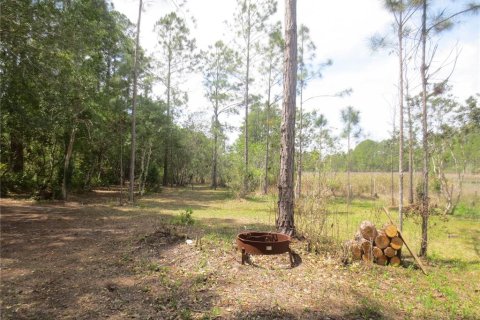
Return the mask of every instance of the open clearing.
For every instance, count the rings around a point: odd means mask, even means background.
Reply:
[[[274,220],[272,199],[261,197],[235,199],[225,190],[214,191],[196,186],[195,189],[164,189],[162,193],[145,197],[134,207],[118,207],[115,193],[104,190],[74,198],[72,202],[36,202],[24,200],[1,199],[1,315],[2,319],[239,319],[474,319],[480,318],[480,224],[479,219],[445,221],[432,219],[432,232],[433,258],[427,262],[429,275],[425,276],[407,260],[407,266],[398,268],[373,266],[369,267],[359,264],[343,265],[338,257],[305,252],[305,242],[295,242],[293,247],[302,260],[293,270],[288,265],[288,255],[253,258],[254,265],[240,265],[240,255],[233,246],[234,234],[246,228],[271,230]],[[179,224],[179,212],[192,207],[195,225],[188,227]],[[197,245],[186,245],[185,234],[194,239],[202,239]],[[459,248],[463,251],[464,259],[458,258]]]

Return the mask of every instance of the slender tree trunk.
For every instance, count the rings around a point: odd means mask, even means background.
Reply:
[[[134,56],[133,86],[132,109],[132,133],[131,153],[130,166],[129,197],[129,201],[133,203],[134,201],[134,193],[135,171],[135,164],[136,142],[136,103],[137,93],[138,61],[139,48],[140,48],[139,40],[141,20],[142,4],[142,0],[139,0],[139,5],[137,27],[136,42]]]
[[[141,195],[144,195],[145,191],[146,182],[148,175],[150,162],[152,151],[152,144],[150,140],[148,143],[148,149],[146,157],[147,157],[144,172],[143,177],[141,181],[140,192]]]
[[[399,228],[401,232],[403,229],[403,194],[404,196],[403,187],[404,178],[403,165],[404,139],[403,134],[403,122],[404,104],[403,106],[404,98],[404,83],[403,73],[404,69],[403,56],[403,19],[402,10],[400,10],[399,13],[398,39],[399,43],[399,55],[398,53],[399,61],[399,117],[399,204],[398,208],[399,222]],[[400,7],[404,3],[400,0]]]
[[[169,167],[168,169],[170,159],[169,155],[171,151],[170,149],[171,143],[170,145],[171,139],[171,105],[170,107],[171,99],[171,59],[172,61],[171,51],[169,50],[168,58],[167,77],[167,82],[166,86],[167,96],[167,137],[165,138],[164,161],[163,180],[162,182],[163,186],[167,186],[169,181]]]
[[[297,182],[296,195],[295,193],[296,198],[299,198],[301,194],[302,182],[302,169],[303,163],[302,165],[303,147],[303,102],[303,85],[304,85],[303,81],[304,80],[300,81],[300,103],[299,118],[300,116],[299,122],[300,120],[299,127],[299,150],[297,166]]]
[[[142,186],[145,174],[145,169],[146,151],[146,145],[145,148],[142,148],[142,151],[140,165],[139,186],[139,192],[141,196],[143,193]]]
[[[13,130],[11,134],[10,144],[11,152],[11,166],[12,172],[17,173],[22,173],[24,169],[24,146],[23,142],[22,135],[17,132],[17,130]]]
[[[273,67],[271,63],[269,67],[268,86],[267,98],[266,111],[266,134],[265,153],[265,157],[264,188],[263,193],[266,195],[268,192],[268,176],[269,154],[270,132],[270,120],[271,86],[271,81],[272,69]]]
[[[294,214],[293,180],[294,170],[295,119],[296,87],[297,59],[297,43],[296,36],[297,32],[296,13],[296,0],[285,0],[285,43],[284,66],[284,94],[282,115],[281,134],[280,168],[279,185],[279,195],[278,208],[279,212],[277,222],[277,227],[278,231],[289,235],[295,235]]]
[[[414,202],[414,169],[413,171],[414,166],[413,147],[414,143],[413,128],[413,123],[411,113],[411,107],[412,107],[410,102],[408,102],[409,92],[408,80],[406,77],[406,85],[407,107],[407,111],[409,131],[409,160],[408,164],[409,176],[409,190],[408,201],[411,206]]]
[[[75,139],[76,131],[77,129],[76,124],[74,124],[71,132],[64,161],[63,177],[62,184],[62,199],[66,201],[68,200],[67,185],[68,171],[70,164],[71,157],[73,152],[73,147]]]
[[[390,151],[391,155],[391,183],[390,187],[391,195],[391,206],[394,206],[395,203],[394,198],[394,159],[394,152],[393,139],[392,139]]]
[[[124,178],[123,157],[123,147],[124,145],[123,136],[121,133],[120,144],[121,142],[120,147],[120,205],[123,205],[123,196]]]
[[[351,200],[351,188],[350,173],[351,169],[350,148],[350,133],[348,133],[347,140],[347,206],[350,206]],[[348,213],[348,208],[347,211]]]
[[[390,187],[391,195],[391,206],[395,206],[394,195],[394,146],[396,127],[396,121],[395,112],[394,110],[393,119],[393,127],[391,143],[390,147],[390,151],[391,178],[391,183]]]
[[[429,209],[428,186],[429,171],[428,164],[429,159],[428,148],[428,138],[427,115],[427,76],[426,53],[426,39],[427,35],[426,24],[427,0],[423,0],[422,25],[421,43],[422,53],[421,69],[422,91],[422,129],[423,137],[422,141],[423,147],[423,181],[422,204],[422,235],[421,246],[419,256],[427,256],[428,238],[428,227]]]
[[[245,98],[244,96],[245,104],[245,113],[244,144],[245,144],[244,149],[244,184],[243,188],[245,193],[248,192],[249,172],[248,165],[249,167],[249,154],[248,145],[249,141],[248,136],[248,121],[249,99],[249,82],[250,60],[250,38],[251,34],[250,15],[250,5],[248,5],[247,38],[247,49],[246,68],[245,91]]]
[[[213,125],[214,135],[214,144],[213,155],[212,176],[212,188],[217,189],[217,172],[218,152],[218,105],[215,107],[214,114],[214,121]],[[216,104],[218,104],[219,103],[217,101]]]
[[[266,145],[265,158],[265,163],[264,182],[264,188],[263,192],[265,196],[268,192],[268,177],[269,153],[269,143],[270,143],[269,139],[270,129],[268,124],[267,127]],[[269,121],[268,116],[267,114],[267,122]]]

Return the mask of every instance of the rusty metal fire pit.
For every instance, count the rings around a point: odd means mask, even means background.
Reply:
[[[242,251],[242,265],[248,260],[248,254],[257,255],[274,255],[278,254],[289,253],[290,262],[292,267],[294,266],[294,261],[291,249],[290,249],[289,245],[291,241],[291,237],[287,235],[279,233],[247,231],[238,234],[236,239],[237,247]]]

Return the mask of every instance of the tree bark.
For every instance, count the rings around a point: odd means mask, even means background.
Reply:
[[[409,132],[409,142],[408,146],[409,150],[409,159],[408,163],[409,179],[409,188],[408,201],[409,205],[413,205],[414,201],[414,183],[413,178],[414,180],[413,170],[414,166],[413,147],[414,142],[413,129],[413,122],[412,118],[411,111],[412,104],[408,101],[409,95],[409,89],[408,78],[405,74],[406,86],[407,108],[407,112]],[[408,70],[405,68],[405,72]]]
[[[276,223],[278,231],[292,236],[295,235],[294,214],[293,180],[294,170],[295,119],[297,56],[297,41],[296,36],[297,32],[296,13],[296,0],[285,0],[285,43],[284,66],[284,95],[282,113],[281,137],[280,165],[278,210],[279,210],[278,218]]]
[[[68,168],[69,168],[71,158],[73,151],[73,147],[75,139],[76,131],[77,129],[76,124],[74,124],[71,132],[65,156],[63,173],[62,186],[62,199],[66,201],[68,200],[67,185]]]
[[[150,162],[152,151],[152,143],[150,140],[148,143],[148,150],[146,154],[146,162],[143,170],[142,178],[140,182],[140,194],[143,196],[145,192],[146,182],[148,175],[149,170]]]
[[[142,0],[139,0],[139,5],[137,27],[136,42],[135,46],[134,59],[133,86],[132,109],[132,126],[131,131],[132,138],[131,149],[130,169],[129,194],[129,201],[133,203],[134,201],[135,163],[136,143],[136,101],[137,93],[138,61],[138,55],[140,47],[139,40],[141,20],[142,4]]]
[[[120,133],[120,159],[119,163],[120,169],[119,175],[120,173],[120,201],[119,199],[120,205],[123,205],[123,197],[124,177],[123,158],[123,152],[124,144],[123,135],[124,134]]]
[[[141,196],[142,194],[142,184],[144,177],[145,173],[145,169],[146,151],[146,147],[142,149],[140,162],[140,166],[139,183],[139,192]]]
[[[423,147],[423,179],[422,206],[421,210],[422,220],[422,235],[421,246],[419,254],[421,256],[427,256],[428,238],[428,227],[429,209],[428,186],[429,171],[428,166],[429,157],[428,150],[428,138],[427,115],[427,76],[426,53],[426,42],[427,32],[426,25],[427,1],[423,0],[422,25],[421,42],[422,54],[421,69],[422,91],[422,131],[423,137],[422,141]]]
[[[298,155],[297,174],[297,185],[295,197],[299,198],[301,194],[302,184],[302,169],[303,163],[302,165],[303,147],[302,149],[303,141],[303,100],[302,102],[303,96],[303,80],[301,80],[300,83],[300,103],[299,118],[300,116],[299,122],[300,120],[299,127],[299,147],[298,145],[299,151]]]
[[[349,131],[347,138],[347,216],[349,211],[348,209],[351,203],[351,191],[350,172],[351,168],[350,161],[350,128]],[[347,224],[348,222],[348,216],[347,218]]]
[[[22,135],[17,132],[17,130],[12,130],[10,139],[11,159],[11,166],[12,172],[17,173],[22,173],[24,169],[24,146],[23,142]]]
[[[169,156],[171,151],[170,149],[171,143],[170,145],[171,139],[171,105],[170,107],[171,101],[171,60],[172,62],[171,50],[169,50],[168,58],[167,81],[166,87],[167,95],[167,137],[165,137],[164,161],[164,168],[162,185],[167,186],[170,178],[169,175]]]
[[[247,49],[246,68],[245,91],[245,98],[244,96],[245,104],[245,117],[244,140],[244,167],[245,165],[244,172],[244,183],[243,187],[244,189],[244,193],[248,193],[249,173],[248,167],[249,163],[249,155],[248,144],[249,140],[248,135],[248,127],[249,93],[249,82],[250,60],[250,42],[251,32],[250,9],[250,4],[248,4],[248,12],[247,17],[248,15],[247,28]]]
[[[217,172],[218,150],[218,128],[219,130],[218,121],[218,103],[216,100],[216,105],[214,111],[214,125],[213,123],[214,139],[213,159],[212,170],[212,187],[215,191],[217,188]]]
[[[399,76],[399,204],[398,208],[399,222],[399,230],[402,231],[403,225],[403,180],[404,176],[403,167],[403,153],[404,149],[403,128],[403,113],[404,105],[403,107],[404,95],[403,85],[404,80],[403,75],[404,68],[403,57],[403,21],[402,8],[399,11],[398,35],[399,47],[399,65],[400,69]],[[402,7],[403,5],[403,1],[400,1],[399,5]]]
[[[266,112],[266,132],[265,157],[264,188],[263,193],[266,195],[268,192],[268,174],[269,154],[270,132],[270,114],[271,92],[271,85],[272,87],[271,80],[272,70],[273,66],[270,62],[269,68],[268,89],[267,97]]]

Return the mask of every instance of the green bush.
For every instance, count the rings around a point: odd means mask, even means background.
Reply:
[[[194,220],[192,216],[193,215],[193,211],[191,208],[187,208],[185,211],[180,213],[180,223],[183,225],[192,225],[194,224]]]

